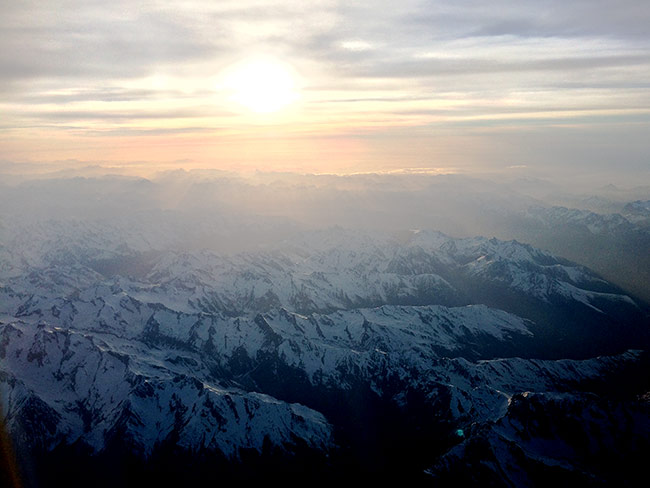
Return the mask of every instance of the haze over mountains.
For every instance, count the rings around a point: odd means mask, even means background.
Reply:
[[[73,483],[120,483],[125,480],[173,482],[261,478],[293,473],[299,480],[389,477],[448,485],[459,479],[483,484],[532,486],[549,482],[604,483],[629,482],[644,469],[640,454],[650,448],[648,350],[650,343],[650,188],[619,189],[611,186],[572,192],[549,181],[532,179],[501,181],[455,174],[369,174],[348,176],[259,173],[253,176],[177,171],[148,179],[114,175],[15,178],[0,184],[0,376],[4,418],[28,486]]]
[[[76,170],[77,176],[62,176],[58,173],[15,178],[13,183],[5,184],[0,199],[6,219],[14,215],[26,222],[35,219],[85,219],[145,227],[149,233],[155,232],[163,247],[175,246],[180,249],[211,249],[222,253],[260,249],[300,234],[305,230],[336,226],[347,228],[393,232],[418,229],[435,229],[454,237],[486,236],[507,240],[516,239],[585,265],[644,300],[650,301],[649,212],[650,185],[625,188],[601,184],[593,189],[580,180],[571,185],[538,178],[489,178],[458,174],[413,174],[305,175],[286,173],[259,173],[246,177],[235,174],[210,171],[169,171],[150,179],[111,174],[111,169],[89,167]],[[184,230],[179,234],[155,229],[177,225]]]

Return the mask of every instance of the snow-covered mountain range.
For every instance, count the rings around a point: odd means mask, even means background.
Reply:
[[[519,242],[478,237],[461,239],[426,230],[395,234],[341,229],[306,230],[264,250],[233,253],[188,249],[181,228],[154,228],[149,220],[126,219],[110,225],[98,220],[70,218],[27,223],[5,218],[0,241],[0,385],[4,420],[29,476],[42,484],[71,474],[70,468],[52,466],[52,460],[80,459],[109,465],[126,452],[141,474],[155,468],[161,474],[171,458],[182,464],[189,452],[201,476],[259,476],[306,469],[334,477],[348,475],[446,479],[463,461],[480,463],[471,447],[482,442],[497,459],[507,450],[511,466],[518,458],[501,445],[514,434],[537,436],[520,425],[548,415],[559,403],[596,414],[585,398],[596,395],[602,411],[609,403],[601,398],[615,381],[621,394],[617,408],[648,412],[632,394],[648,386],[638,374],[647,368],[648,311],[645,305],[587,269]],[[534,462],[517,465],[504,479],[534,480],[533,464],[553,465],[547,452],[521,447]],[[560,455],[563,472],[578,476],[610,476],[593,470],[580,454]],[[646,445],[650,434],[637,428],[633,445]],[[488,469],[476,479],[497,479],[502,471]],[[135,475],[117,470],[109,479]],[[619,420],[607,418],[609,428]],[[219,470],[205,470],[216,462]]]
[[[443,477],[467,457],[464,449],[480,438],[503,439],[500,425],[513,425],[513,397],[519,403],[560,394],[565,402],[584,405],[583,391],[602,390],[612,376],[643,368],[648,337],[647,308],[587,269],[520,242],[481,238],[454,239],[438,232],[369,233],[338,228],[305,232],[299,238],[260,251],[234,254],[181,249],[179,235],[166,229],[158,238],[147,226],[113,225],[79,218],[3,226],[0,253],[0,375],[4,418],[19,453],[52,475],[30,474],[37,482],[66,476],[47,460],[81,458],[115,461],[116,452],[127,452],[146,468],[169,449],[178,454],[200,453],[212,462],[219,458],[222,473],[265,473],[311,465],[315,472],[384,475],[406,470],[405,477]],[[273,468],[259,460],[274,458]],[[572,458],[562,464],[570,472]]]

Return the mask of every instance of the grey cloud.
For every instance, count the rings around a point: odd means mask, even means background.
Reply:
[[[140,109],[132,112],[126,111],[100,111],[96,112],[91,110],[63,110],[39,111],[25,112],[24,116],[37,118],[41,120],[104,120],[121,121],[151,119],[163,119],[188,118],[214,114],[215,110],[202,108],[189,108],[180,110],[144,110]]]
[[[210,133],[215,134],[225,129],[222,127],[215,127],[187,126],[189,127],[175,128],[156,128],[152,129],[138,128],[110,129],[101,131],[84,128],[84,135],[89,136],[105,137],[126,136],[130,137],[137,136],[179,135],[184,134]]]
[[[397,7],[391,2],[345,3],[338,8],[341,21],[328,30],[307,36],[304,43],[287,45],[294,54],[324,64],[337,77],[338,89],[342,87],[358,88],[350,83],[353,78],[411,79],[416,82],[428,84],[434,78],[458,79],[483,74],[530,73],[530,82],[534,73],[536,86],[555,87],[574,78],[580,78],[584,86],[595,84],[595,74],[602,75],[599,84],[608,83],[615,89],[637,86],[642,82],[638,69],[650,71],[650,4],[628,0],[621,2],[606,1],[544,2],[498,0],[488,3],[480,1],[440,2],[431,1],[403,2]],[[356,39],[369,43],[374,49],[360,51],[345,50],[341,42]],[[445,58],[421,58],[422,54],[432,50],[445,52]],[[502,50],[518,45],[518,60]],[[543,53],[545,40],[550,41],[556,54]],[[482,51],[480,56],[471,53],[471,42]],[[536,48],[525,58],[527,43]],[[485,82],[477,77],[474,82],[480,85]],[[626,73],[613,80],[617,73]],[[633,73],[628,68],[638,70]]]
[[[416,96],[387,96],[385,97],[365,97],[353,98],[331,99],[323,99],[312,102],[318,104],[341,103],[356,103],[379,102],[392,102],[397,103],[419,101],[425,101],[430,100],[430,97]]]
[[[63,104],[71,102],[86,102],[90,101],[113,102],[124,102],[175,98],[184,95],[172,90],[168,90],[126,89],[118,87],[92,88],[75,90],[68,93],[49,93],[33,92],[15,93],[12,97],[14,101],[29,104]],[[197,97],[208,94],[206,93],[196,92],[191,95]]]
[[[462,36],[505,35],[513,35],[525,37],[565,37],[584,36],[634,38],[638,37],[649,38],[647,26],[650,22],[650,5],[636,0],[574,0],[570,2],[555,0],[541,2],[533,0],[496,0],[488,3],[480,1],[465,1],[449,3],[443,7],[441,2],[429,1],[421,2],[418,9],[405,15],[402,22],[415,28],[442,27],[441,31]]]
[[[252,8],[233,3],[197,3],[193,9],[183,6],[165,9],[144,3],[120,2],[115,3],[58,1],[34,3],[21,2],[22,8],[13,2],[3,6],[4,20],[0,20],[0,34],[3,40],[0,50],[0,76],[3,80],[54,77],[75,78],[138,77],[160,66],[181,73],[192,60],[200,62],[231,56],[250,47],[235,37],[234,23],[243,22],[253,31],[260,27],[254,47],[291,53],[335,65],[378,63],[431,46],[441,41],[480,36],[556,37],[575,36],[643,38],[650,43],[647,27],[650,23],[650,7],[645,2],[631,1],[615,2],[601,0],[566,2],[497,1],[488,3],[473,1],[453,2],[402,2],[397,8],[393,2],[343,3],[313,7],[277,2]],[[356,52],[341,48],[341,42],[353,38],[360,39],[378,47],[373,51]],[[267,23],[276,23],[282,27],[262,34]],[[318,21],[323,16],[334,19],[332,25]]]
[[[112,77],[128,78],[142,75],[159,66],[173,68],[174,63],[182,63],[211,56],[220,50],[218,30],[210,40],[197,38],[190,26],[183,25],[168,13],[123,6],[126,10],[120,11],[120,4],[100,10],[91,4],[67,2],[50,2],[34,6],[7,16],[0,23],[0,35],[3,39],[0,49],[0,77],[5,80],[11,79],[65,77],[101,78]]]
[[[593,105],[586,108],[582,107],[573,108],[569,108],[565,106],[545,106],[541,108],[531,105],[512,107],[504,106],[492,107],[468,106],[448,108],[436,108],[408,109],[390,108],[391,114],[408,115],[457,115],[462,117],[470,115],[478,117],[480,116],[499,115],[512,115],[521,114],[526,118],[516,119],[520,122],[533,119],[548,122],[540,113],[549,114],[571,111],[573,115],[570,118],[574,120],[578,118],[593,117],[593,112],[611,110],[612,106],[602,105]],[[644,105],[644,107],[639,107],[637,103],[625,108],[641,108],[650,109],[650,98]],[[638,117],[645,119],[650,120],[650,114],[646,113],[642,113]],[[627,119],[634,116],[627,114],[623,117]],[[617,104],[616,109],[624,108]],[[444,124],[451,123],[447,119]],[[562,121],[567,121],[566,116]],[[605,116],[599,115],[599,119]],[[480,121],[476,123],[485,123]],[[516,120],[512,118],[508,120]]]
[[[473,75],[483,73],[500,73],[530,71],[561,71],[592,70],[604,68],[646,65],[650,65],[650,54],[616,56],[570,57],[535,60],[513,61],[479,58],[437,58],[402,60],[397,60],[381,64],[369,63],[350,65],[346,67],[349,73],[356,76],[373,77],[393,77],[397,78],[412,77],[424,77],[454,75]]]

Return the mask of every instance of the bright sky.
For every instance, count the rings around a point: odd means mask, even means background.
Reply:
[[[142,168],[197,167],[317,172],[391,171],[407,168],[443,168],[484,171],[573,168],[577,171],[610,170],[646,174],[650,165],[650,2],[636,0],[460,1],[392,1],[266,0],[209,1],[0,0],[0,160],[16,163],[45,163],[68,160],[92,164],[137,165]]]

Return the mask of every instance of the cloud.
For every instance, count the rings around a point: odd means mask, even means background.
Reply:
[[[520,37],[573,38],[586,37],[603,37],[625,39],[648,38],[647,26],[650,21],[650,9],[646,3],[633,0],[576,0],[569,2],[558,0],[549,0],[542,2],[531,0],[496,0],[488,3],[477,0],[468,0],[461,2],[421,2],[419,8],[405,15],[404,22],[418,29],[439,25],[444,36],[493,36],[512,35]]]
[[[481,125],[509,129],[515,125],[552,125],[563,119],[568,124],[643,123],[650,106],[650,4],[633,0],[550,1],[512,0],[443,2],[419,0],[354,2],[281,0],[195,1],[190,2],[69,0],[0,2],[0,111],[3,115],[0,156],[10,145],[15,154],[30,151],[30,137],[43,141],[45,132],[30,136],[29,127],[83,130],[92,133],[132,135],[169,133],[171,148],[174,134],[201,133],[211,127],[237,126],[252,142],[257,137],[269,137],[257,122],[233,116],[215,88],[214,80],[225,67],[252,55],[267,55],[292,65],[304,82],[304,97],[292,126],[279,124],[273,137],[283,137],[300,129],[304,134],[365,138],[370,131],[408,146],[404,130],[454,130]],[[390,163],[416,168],[433,153],[424,152],[410,160]],[[586,149],[572,154],[591,154]],[[374,156],[382,151],[367,149]]]
[[[16,11],[4,16],[0,26],[0,33],[4,41],[0,50],[0,73],[3,79],[46,78],[82,79],[113,78],[133,78],[148,73],[155,67],[171,68],[175,62],[185,63],[214,54],[219,49],[220,43],[218,33],[208,40],[198,37],[191,25],[184,25],[175,17],[155,9],[148,10],[135,8],[132,3],[111,2],[111,8],[103,8],[101,4],[89,2],[53,2],[28,5],[21,11]]]
[[[544,72],[561,71],[565,75],[568,71],[575,72],[586,70],[604,69],[613,67],[642,66],[650,65],[650,53],[637,55],[617,56],[571,57],[518,61],[511,61],[506,58],[494,59],[465,57],[453,59],[445,58],[437,58],[402,60],[397,60],[383,64],[362,64],[349,67],[349,72],[358,76],[370,77],[393,78],[456,76],[473,76],[486,73],[507,73],[533,71]]]

